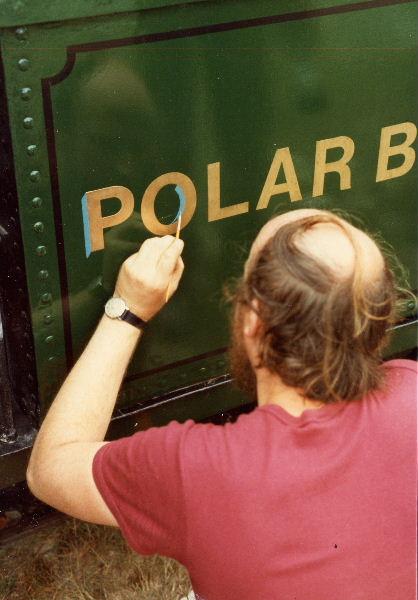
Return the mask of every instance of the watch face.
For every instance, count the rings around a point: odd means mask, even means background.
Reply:
[[[113,297],[108,300],[105,306],[105,314],[111,318],[120,318],[127,308],[126,304],[122,298]]]

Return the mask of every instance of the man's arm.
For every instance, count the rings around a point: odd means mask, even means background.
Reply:
[[[27,472],[28,485],[35,496],[65,513],[88,521],[116,526],[116,521],[104,502],[95,485],[92,474],[92,461],[98,449],[105,444],[103,440],[108,427],[122,380],[130,359],[141,335],[140,331],[128,323],[104,316],[83,353],[66,379],[43,422],[34,445]],[[183,271],[183,263],[180,257],[184,243],[180,240],[176,241],[172,236],[149,239],[142,245],[140,251],[127,259],[121,269],[116,286],[116,294],[125,300],[131,311],[147,321],[157,313],[165,303],[166,290],[169,286],[171,296],[177,287]]]

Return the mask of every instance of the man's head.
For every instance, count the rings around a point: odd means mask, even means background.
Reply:
[[[232,369],[238,383],[248,391],[255,392],[256,376],[263,372],[279,378],[283,384],[298,389],[305,398],[327,402],[358,399],[381,383],[381,352],[387,341],[387,330],[394,320],[396,294],[393,275],[376,243],[362,231],[330,212],[311,209],[302,209],[286,213],[271,220],[262,228],[252,246],[242,279],[236,293],[233,324]]]

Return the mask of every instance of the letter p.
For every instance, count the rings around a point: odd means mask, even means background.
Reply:
[[[84,230],[86,257],[88,258],[92,252],[104,249],[104,238],[103,229],[120,224],[128,219],[134,211],[134,198],[132,193],[128,188],[121,186],[112,186],[108,187],[86,192],[82,199],[82,209]],[[104,199],[117,198],[121,204],[119,211],[112,215],[102,216],[101,203]]]

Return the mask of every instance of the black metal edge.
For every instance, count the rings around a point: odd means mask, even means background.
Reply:
[[[0,546],[17,537],[35,530],[52,519],[63,517],[61,513],[40,501],[32,495],[25,481],[21,481],[0,490]],[[204,419],[199,419],[199,422],[211,422],[219,425],[234,422],[240,414],[251,412],[257,404],[250,402],[245,403],[226,410],[219,411]],[[207,382],[197,390],[195,385],[183,390],[169,400],[169,395],[165,398],[165,402],[173,402],[185,396],[208,391],[220,385],[228,384],[232,381],[228,375]],[[123,416],[124,422],[129,421],[133,427],[134,420],[138,419],[140,415],[153,407],[141,408]],[[28,453],[28,448],[22,450],[22,460],[26,460]]]
[[[0,200],[1,204],[0,217],[0,302],[5,352],[7,359],[7,371],[11,389],[13,393],[14,411],[20,410],[29,417],[33,426],[39,422],[38,387],[35,360],[34,342],[32,333],[29,298],[18,204],[18,198],[14,166],[14,161],[6,92],[3,58],[0,50]]]
[[[1,305],[0,308],[0,442],[5,443],[15,443],[17,435],[14,420],[12,404],[12,398],[13,396],[9,376],[7,362],[7,357],[3,337],[3,331],[1,313]]]
[[[123,434],[127,435],[134,432],[136,422],[147,424],[148,415],[153,411],[167,408],[171,415],[170,407],[179,401],[196,399],[201,394],[206,394],[220,386],[231,385],[233,381],[229,374],[209,379],[193,385],[187,386],[157,397],[143,404],[139,403],[133,406],[116,408],[109,425],[106,439],[113,439]],[[0,442],[0,490],[4,484],[1,480],[1,473],[6,460],[16,461],[20,465],[19,470],[23,473],[25,467],[22,466],[27,460],[37,432],[36,428],[28,428],[22,417],[16,421],[17,437],[16,444],[5,444]],[[237,403],[238,409],[242,404]]]

